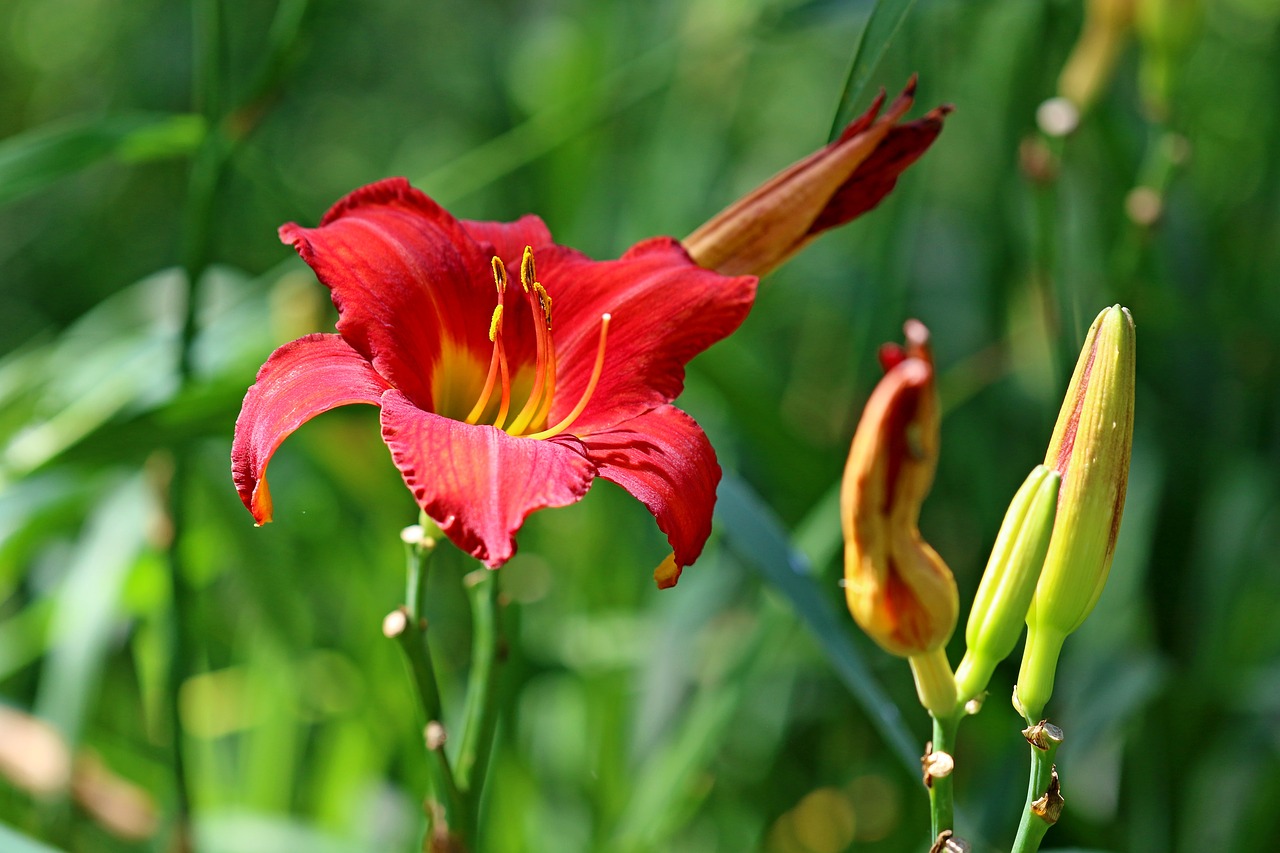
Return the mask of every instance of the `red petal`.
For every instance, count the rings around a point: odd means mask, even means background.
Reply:
[[[383,436],[402,475],[421,508],[432,518],[458,547],[494,568],[508,560],[516,550],[515,535],[526,517],[537,509],[573,504],[586,493],[595,474],[595,467],[586,459],[576,441],[515,438],[491,426],[465,424],[420,409],[395,389],[382,396]]]
[[[608,430],[582,437],[588,457],[597,466],[598,475],[620,485],[642,502],[655,517],[660,529],[666,534],[674,552],[676,567],[690,565],[699,556],[710,533],[716,488],[722,474],[713,450],[704,432],[690,416],[673,406],[664,405]]]
[[[874,122],[883,106],[886,96],[886,91],[882,87],[873,102],[863,114],[852,121],[845,127],[835,142],[839,143],[848,140],[869,129]],[[902,94],[908,97],[913,97],[917,79],[914,76]]]
[[[555,247],[538,255],[539,274],[554,302],[553,332],[559,365],[556,392],[549,419],[554,424],[571,410],[586,387],[596,359],[601,314],[611,313],[603,374],[587,408],[568,430],[577,435],[601,430],[674,399],[683,389],[685,364],[696,355],[735,330],[746,316],[754,299],[757,280],[754,276],[727,277],[696,266],[678,242],[670,238],[654,238],[633,246],[619,261],[594,262],[571,250]]]
[[[444,337],[472,350],[481,364],[486,364],[490,354],[489,319],[497,300],[488,257],[460,223],[427,196],[411,187],[404,179],[394,178],[363,187],[340,201],[323,217],[319,228],[309,229],[290,223],[280,227],[281,240],[292,244],[331,292],[340,315],[337,330],[350,345],[372,362],[377,371],[421,406],[431,407],[430,378]]]
[[[541,218],[530,213],[511,223],[463,220],[462,225],[489,256],[497,255],[508,265],[514,265],[517,270],[526,245],[536,250],[551,245],[553,240],[549,230]]]
[[[316,334],[285,344],[276,350],[258,372],[255,384],[248,389],[235,425],[231,458],[233,480],[242,500],[259,524],[271,521],[271,501],[265,473],[273,452],[287,436],[312,417],[339,406],[358,403],[377,405],[381,396],[390,386],[363,357],[338,336]]]

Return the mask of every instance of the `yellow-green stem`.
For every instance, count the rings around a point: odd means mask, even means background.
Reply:
[[[1041,722],[1024,731],[1031,748],[1031,764],[1027,797],[1016,838],[1010,853],[1035,853],[1048,829],[1056,822],[1062,806],[1054,763],[1057,749],[1063,738],[1061,730],[1051,724]]]
[[[423,849],[469,850],[468,840],[472,837],[471,814],[464,794],[459,788],[444,747],[447,737],[439,691],[430,654],[426,619],[421,614],[426,595],[427,565],[434,551],[438,529],[425,518],[422,526],[405,535],[407,574],[406,605],[391,613],[384,621],[384,634],[397,641],[404,655],[418,697],[424,724],[424,737],[430,788],[426,802],[428,843]]]
[[[486,774],[489,754],[492,746],[496,716],[494,696],[498,656],[497,573],[482,567],[466,575],[463,580],[470,600],[472,612],[472,662],[468,680],[461,741],[456,755],[455,768],[457,780],[473,807],[478,809]]]
[[[926,779],[929,789],[932,839],[936,839],[941,832],[954,829],[953,761],[955,736],[962,713],[952,713],[941,717],[931,714],[933,732],[930,753],[925,760]],[[940,766],[947,771],[942,775],[929,775],[929,769]],[[947,757],[939,762],[942,753]]]
[[[957,703],[956,685],[954,676],[944,648],[939,648],[908,658],[915,682],[919,699],[923,707],[935,716],[948,716],[953,713]]]

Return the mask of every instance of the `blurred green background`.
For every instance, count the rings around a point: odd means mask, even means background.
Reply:
[[[684,235],[737,196],[826,141],[837,114],[921,74],[916,116],[940,102],[956,106],[938,142],[876,212],[822,239],[766,281],[746,326],[693,363],[682,404],[707,428],[728,476],[713,542],[675,590],[657,593],[650,575],[666,546],[642,505],[604,481],[578,506],[535,514],[499,579],[509,653],[501,677],[501,717],[486,802],[483,851],[923,851],[928,809],[915,760],[929,731],[904,664],[881,653],[842,617],[835,493],[854,424],[878,373],[873,352],[914,315],[932,328],[945,412],[942,461],[921,529],[954,569],[966,608],[1007,501],[1043,451],[1084,330],[1102,306],[1124,303],[1139,325],[1137,424],[1129,497],[1112,577],[1095,614],[1068,643],[1049,712],[1068,734],[1058,759],[1067,809],[1045,847],[1119,851],[1266,850],[1280,831],[1280,571],[1280,155],[1280,1],[1154,0],[1115,2],[884,1],[880,22],[910,11],[854,104],[839,112],[847,74],[873,3],[826,0],[694,0],[423,3],[280,0],[8,0],[0,6],[0,790],[0,850],[169,851],[180,806],[171,736],[175,706],[199,851],[409,851],[420,843],[425,762],[405,669],[379,624],[405,595],[399,530],[417,516],[366,406],[327,414],[290,438],[271,467],[277,522],[255,530],[227,470],[232,423],[256,369],[277,344],[333,323],[324,290],[274,234],[284,220],[313,224],[341,194],[385,175],[404,175],[463,218],[505,219],[537,211],[559,240],[603,259],[652,234]],[[957,759],[958,830],[981,851],[1009,849],[1028,764],[1010,695],[1017,656],[995,675],[986,709],[961,728]],[[458,583],[469,561],[446,553],[432,566],[431,631],[447,707],[456,712],[466,674],[471,619]],[[1087,103],[1074,134],[1052,137],[1037,126],[1037,110],[1062,87]]]

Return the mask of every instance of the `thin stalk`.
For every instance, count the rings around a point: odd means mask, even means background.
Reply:
[[[495,572],[481,567],[465,576],[464,582],[472,609],[472,660],[463,719],[463,732],[455,763],[458,782],[467,793],[474,807],[478,808],[493,739],[496,710],[494,699],[494,684],[496,680],[498,651],[497,588]]]
[[[458,786],[445,747],[447,732],[443,723],[442,705],[429,650],[427,621],[422,615],[422,606],[426,596],[427,564],[434,552],[436,528],[423,529],[425,525],[408,528],[401,537],[405,541],[407,578],[406,604],[389,614],[383,622],[383,635],[396,640],[404,655],[425,722],[424,735],[429,778],[429,790],[424,804],[428,820],[428,836],[423,850],[457,853],[469,849],[467,841],[473,834],[470,810],[465,796]]]
[[[953,760],[955,739],[959,722],[963,712],[941,717],[932,715],[932,741],[924,763],[926,784],[929,789],[932,839],[936,839],[944,830],[954,830]]]
[[[1064,737],[1061,729],[1049,723],[1041,722],[1026,729],[1023,733],[1031,748],[1031,764],[1027,798],[1016,838],[1010,853],[1035,853],[1048,829],[1058,820],[1063,804],[1054,762],[1057,749]]]

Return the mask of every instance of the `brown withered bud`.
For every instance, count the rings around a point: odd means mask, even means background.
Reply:
[[[905,325],[906,348],[886,347],[880,355],[886,373],[867,402],[852,444],[842,483],[841,509],[845,546],[845,594],[850,613],[862,629],[886,651],[910,659],[922,704],[933,713],[951,713],[956,700],[954,679],[943,651],[958,618],[958,592],[952,573],[943,560],[919,534],[918,519],[921,505],[932,484],[939,451],[939,411],[926,326],[915,320]]]

